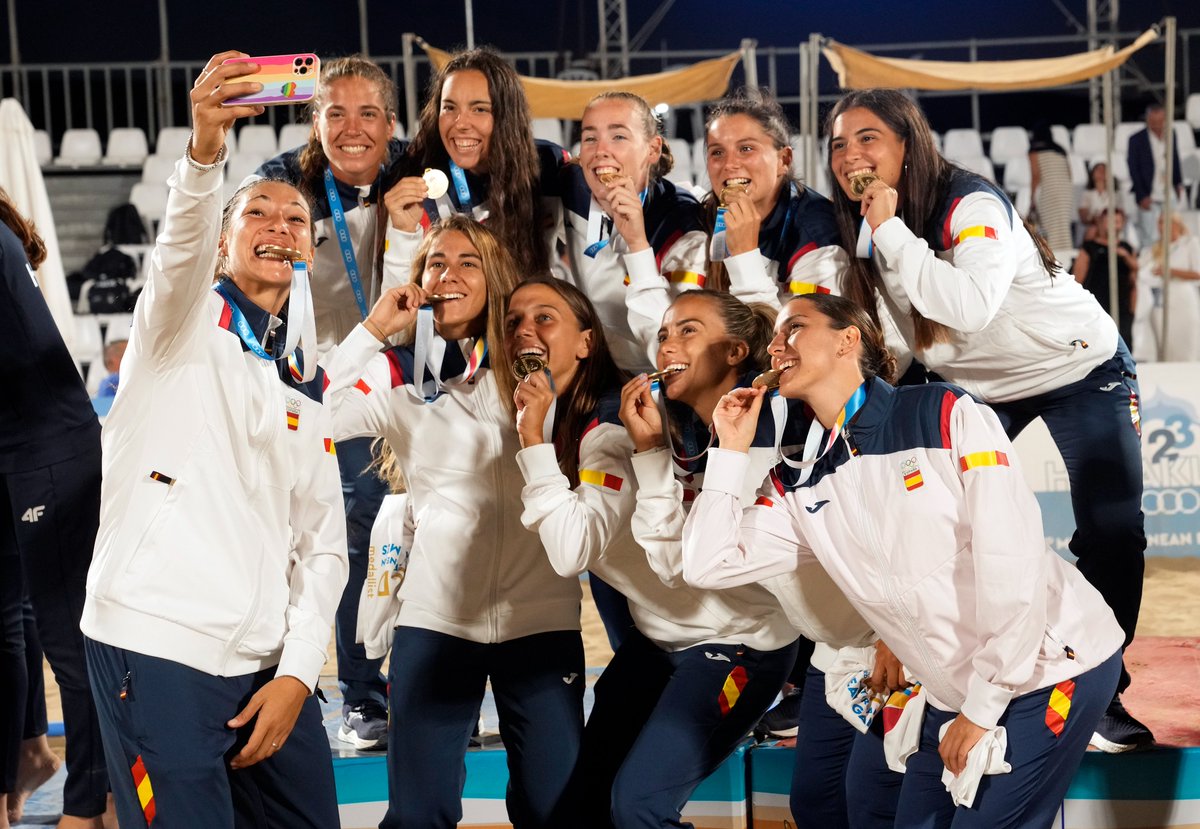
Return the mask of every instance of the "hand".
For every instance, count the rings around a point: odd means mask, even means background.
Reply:
[[[872,232],[881,224],[896,215],[898,199],[898,194],[896,190],[884,183],[881,179],[877,179],[866,188],[861,201],[860,214],[865,217]]]
[[[960,713],[947,729],[939,744],[939,755],[947,769],[957,777],[964,770],[969,752],[988,730],[975,724],[964,715]]]
[[[516,425],[522,448],[538,445],[544,442],[543,428],[551,405],[556,398],[545,371],[538,371],[519,381],[514,392],[514,399],[516,406]]]
[[[623,176],[607,186],[607,211],[613,220],[615,230],[625,240],[631,254],[649,248],[649,243],[646,236],[642,202],[640,194],[636,190],[632,178]]]
[[[416,283],[409,283],[388,290],[379,299],[364,322],[364,326],[382,342],[409,326],[415,318],[418,310],[426,301],[426,292]]]
[[[713,413],[713,422],[721,448],[733,451],[748,452],[757,429],[758,419],[764,397],[766,392],[765,388],[737,388],[722,396]]]
[[[226,84],[227,79],[257,72],[259,67],[253,63],[223,64],[226,60],[249,57],[244,52],[226,51],[215,55],[210,59],[195,82],[191,94],[193,132],[190,149],[192,158],[199,164],[211,164],[215,161],[234,122],[239,118],[262,114],[265,108],[259,105],[222,106],[222,102],[228,99],[255,93],[263,89],[262,84],[256,81],[248,81]]]
[[[1140,210],[1149,210],[1152,205],[1152,198],[1149,196],[1142,198],[1138,203]]]
[[[725,221],[726,225],[726,247],[731,256],[758,249],[760,228],[763,219],[748,192],[739,191],[730,195],[729,200],[726,205]]]
[[[664,445],[661,416],[650,394],[651,384],[644,372],[631,380],[622,388],[619,418],[625,426],[637,452],[645,452]]]
[[[386,192],[383,199],[393,227],[401,231],[411,233],[417,229],[424,211],[422,202],[428,195],[428,186],[422,177],[408,176],[401,179]]]
[[[881,694],[888,695],[911,685],[905,676],[902,664],[886,644],[881,639],[875,642],[876,654],[874,669],[867,681],[872,690]]]
[[[249,740],[240,752],[230,762],[231,769],[239,769],[248,767],[275,754],[285,743],[292,730],[310,690],[294,676],[280,676],[270,681],[255,693],[242,711],[225,724],[232,729],[238,729],[257,718]]]

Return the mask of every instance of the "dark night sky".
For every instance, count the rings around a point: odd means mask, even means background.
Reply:
[[[649,49],[735,49],[741,37],[755,37],[761,46],[794,47],[814,30],[851,44],[1068,34],[1074,30],[1050,0],[1023,0],[976,4],[938,0],[917,2],[865,0],[837,4],[780,0],[678,0],[645,45]],[[168,0],[171,57],[176,60],[203,60],[216,51],[234,47],[256,55],[309,50],[329,57],[359,50],[358,3],[354,0],[294,0],[288,3],[211,0],[202,3]],[[160,52],[156,2],[83,3],[78,0],[16,0],[21,56],[23,63],[45,63],[155,60]],[[507,50],[585,51],[596,46],[596,0],[474,0],[476,40]],[[401,32],[414,31],[433,44],[451,49],[465,40],[465,17],[461,0],[421,3],[369,0],[370,52],[377,56],[400,55]],[[1200,3],[1195,0],[1146,0],[1121,4],[1123,31],[1139,30],[1171,13],[1177,16],[1180,28],[1200,28]],[[1069,105],[1086,120],[1086,107],[1080,94],[1044,93],[1036,96],[994,96],[986,101],[985,120],[1002,120],[1023,106],[1055,106],[1055,100],[1070,98]],[[1140,68],[1154,80],[1162,77],[1163,46],[1151,45],[1136,58]],[[1036,52],[1011,50],[984,52],[982,58],[1038,57],[1081,50],[1077,47],[1047,46]],[[629,0],[630,31],[635,33],[658,4],[658,0]],[[794,62],[780,65],[780,94],[796,94],[797,70]],[[949,120],[964,120],[970,115],[964,98],[941,103]],[[1191,57],[1194,90],[1200,91],[1200,37],[1195,37]],[[1085,0],[1064,0],[1064,5],[1083,20]],[[0,62],[10,62],[7,36],[0,43]],[[831,74],[826,71],[822,91],[835,92]],[[962,56],[925,51],[922,56],[957,59]]]

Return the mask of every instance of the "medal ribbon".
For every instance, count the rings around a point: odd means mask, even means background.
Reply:
[[[435,335],[432,305],[427,304],[418,309],[414,345],[414,373],[413,382],[408,386],[413,394],[426,403],[432,402],[442,393],[444,388],[441,378],[441,365],[435,365],[432,356]],[[481,367],[488,352],[486,337],[481,335],[477,338],[467,359],[467,364],[462,375],[458,379],[457,383],[473,383],[478,372]],[[457,343],[445,343],[446,347],[459,347]],[[426,368],[433,379],[425,380]]]
[[[366,319],[369,312],[367,301],[363,289],[358,267],[341,201],[332,172],[327,166],[324,175],[327,199],[343,261],[362,319]]]
[[[873,252],[873,247],[872,232],[867,222],[866,218],[863,218],[861,225],[856,247],[856,257],[863,259],[871,259]]]
[[[805,441],[801,462],[795,462],[779,451],[787,416],[787,401],[776,391],[772,393],[771,405],[775,423],[775,438],[776,448],[782,463],[793,469],[802,471],[799,482],[803,483],[811,474],[813,466],[831,449],[847,422],[852,419],[866,401],[866,382],[864,381],[855,391],[840,412],[832,428],[827,431],[814,416]]]

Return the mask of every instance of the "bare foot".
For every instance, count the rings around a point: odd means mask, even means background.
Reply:
[[[10,829],[10,824],[7,815],[7,803],[8,793],[0,793],[0,829]]]
[[[29,797],[55,774],[62,762],[58,756],[50,749],[46,735],[24,740],[21,745],[16,782],[16,790],[8,795],[6,814],[9,821],[18,823],[22,817],[25,804]],[[0,829],[6,829],[3,824]]]
[[[62,815],[56,829],[119,829],[113,797],[109,792],[106,803],[106,811],[102,815],[90,818],[83,818],[66,815]]]

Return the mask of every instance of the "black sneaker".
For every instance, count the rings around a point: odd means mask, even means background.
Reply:
[[[797,737],[801,697],[800,689],[793,688],[786,693],[779,703],[765,713],[755,727],[755,732],[769,737],[782,738]]]
[[[386,709],[374,702],[366,702],[358,705],[343,705],[343,721],[338,731],[338,738],[343,741],[352,745],[361,750],[378,749],[387,749],[387,729],[388,721]]]
[[[1118,694],[1112,701],[1098,723],[1089,744],[1105,753],[1120,753],[1153,746],[1154,738],[1149,728],[1132,716],[1124,707]]]

